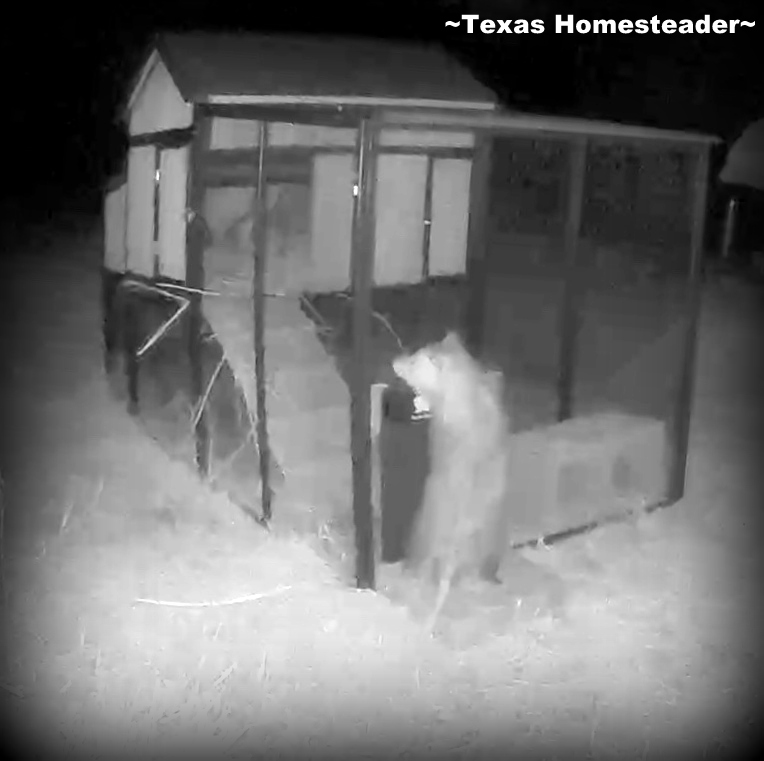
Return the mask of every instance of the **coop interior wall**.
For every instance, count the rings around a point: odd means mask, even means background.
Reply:
[[[267,183],[266,188],[266,204],[268,211],[268,233],[266,242],[267,262],[265,289],[267,293],[289,293],[302,291],[313,269],[311,224],[313,197],[310,186],[300,183]],[[209,187],[205,193],[203,211],[210,235],[210,242],[205,251],[205,272],[208,285],[217,288],[223,281],[229,286],[235,282],[248,293],[254,274],[254,264],[252,236],[254,221],[255,187]]]

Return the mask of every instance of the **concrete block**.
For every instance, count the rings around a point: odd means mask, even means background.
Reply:
[[[618,414],[602,414],[584,418],[577,418],[558,424],[513,435],[508,466],[510,477],[508,507],[513,541],[521,541],[578,527],[615,514],[639,496],[650,501],[662,497],[665,486],[666,442],[663,421]]]

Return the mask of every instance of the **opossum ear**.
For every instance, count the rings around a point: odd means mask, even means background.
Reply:
[[[449,330],[443,338],[443,339],[440,343],[444,348],[448,349],[452,349],[456,347],[461,345],[459,338],[455,331]]]
[[[449,331],[441,341],[441,347],[446,350],[450,351],[459,350],[463,350],[463,346],[459,337],[455,331]]]

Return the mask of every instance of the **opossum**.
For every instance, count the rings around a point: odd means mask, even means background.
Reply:
[[[441,342],[429,345],[410,355],[401,355],[393,361],[393,371],[413,389],[431,414],[429,439],[430,465],[421,506],[408,549],[406,563],[410,569],[431,574],[438,587],[436,601],[427,625],[432,631],[455,578],[476,571],[485,579],[496,581],[507,540],[505,495],[509,434],[509,425],[503,402],[503,384],[500,374],[489,373],[472,358],[455,333],[448,333]]]

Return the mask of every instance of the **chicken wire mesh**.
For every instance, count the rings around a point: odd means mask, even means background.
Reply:
[[[675,441],[669,433],[686,405],[681,383],[687,355],[688,324],[692,317],[693,220],[698,148],[655,142],[590,138],[586,144],[583,177],[574,176],[576,143],[568,139],[505,137],[494,140],[487,243],[488,273],[483,338],[486,356],[504,372],[513,426],[516,432],[551,425],[559,421],[562,365],[570,362],[570,417],[577,418],[612,416],[652,430],[650,440],[664,452],[655,474],[657,492],[665,492]],[[577,181],[582,192],[579,200],[574,189]]]

